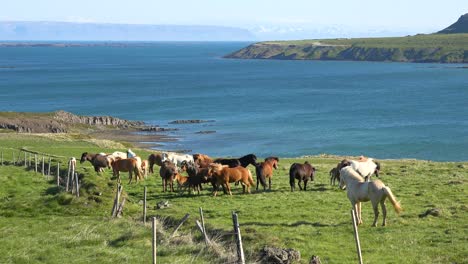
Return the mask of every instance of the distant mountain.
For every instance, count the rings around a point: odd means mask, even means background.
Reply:
[[[121,24],[76,23],[66,22],[43,22],[21,21],[0,22],[0,40],[47,40],[94,41],[247,41],[255,39],[255,36],[247,30],[239,28],[218,26],[164,25]]]
[[[468,33],[468,13],[463,15],[455,22],[455,23],[444,29],[436,33],[439,34],[445,34],[464,33]]]

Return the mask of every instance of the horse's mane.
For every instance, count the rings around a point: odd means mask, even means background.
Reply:
[[[340,173],[342,177],[347,178],[349,177],[350,178],[353,180],[360,182],[364,182],[364,180],[361,175],[350,166],[345,166],[347,167],[342,168]],[[343,173],[344,172],[346,173]]]

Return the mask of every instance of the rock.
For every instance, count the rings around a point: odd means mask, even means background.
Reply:
[[[433,208],[431,209],[425,210],[427,211],[419,215],[420,218],[425,217],[429,215],[437,217],[441,215],[441,210],[437,208]]]
[[[309,263],[310,264],[321,264],[320,258],[317,256],[313,255]]]
[[[272,247],[266,246],[261,250],[260,255],[260,263],[277,264],[289,264],[300,260],[300,252],[293,249],[283,249]]]
[[[162,201],[158,203],[157,204],[155,208],[156,209],[162,209],[170,207],[169,201]]]
[[[208,130],[206,131],[200,131],[194,133],[196,134],[209,134],[216,133],[216,131]]]
[[[177,120],[169,122],[169,124],[188,124],[201,123],[214,122],[214,120],[206,120],[194,119],[192,120]]]

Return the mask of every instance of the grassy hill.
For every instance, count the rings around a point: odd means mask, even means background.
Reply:
[[[454,63],[468,63],[468,34],[431,34],[429,35],[421,35],[401,37],[383,38],[328,39],[288,41],[272,41],[256,43],[226,56],[226,58],[257,59],[285,59],[308,60],[341,60],[374,61],[417,62]]]
[[[157,174],[138,184],[128,185],[124,176],[124,195],[128,199],[121,219],[109,218],[116,184],[109,170],[98,176],[89,163],[77,164],[82,186],[79,199],[54,186],[56,181],[10,163],[0,167],[0,263],[127,263],[151,262],[151,226],[141,224],[141,202],[144,186],[148,186],[148,216],[157,216],[164,228],[158,234],[158,263],[225,263],[233,260],[233,244],[231,212],[237,210],[248,264],[258,260],[258,252],[265,245],[296,249],[301,251],[302,263],[307,263],[312,255],[319,255],[323,263],[356,263],[356,259],[350,215],[350,205],[345,192],[329,184],[328,172],[342,157],[317,156],[308,158],[280,159],[279,168],[274,174],[272,191],[241,195],[241,186],[234,186],[234,196],[221,195],[213,198],[207,185],[200,195],[192,194],[162,193],[161,180]],[[416,160],[382,160],[381,180],[390,187],[405,210],[400,216],[396,215],[388,203],[388,226],[371,228],[373,214],[369,202],[363,205],[363,224],[359,229],[365,263],[467,263],[466,249],[468,233],[468,162],[435,162]],[[69,156],[79,157],[83,151],[94,152],[120,150],[121,144],[109,145],[65,135],[42,136],[0,132],[0,149],[4,154],[4,160],[8,162],[14,149],[24,147],[32,151],[49,153],[61,156],[53,159],[53,164],[58,161],[64,163]],[[316,180],[307,191],[290,193],[288,174],[290,164],[306,160],[315,165],[318,171]],[[203,207],[207,229],[218,245],[218,249],[206,249],[194,223],[198,216],[198,207]],[[175,225],[188,212],[191,216],[174,238],[168,238]],[[440,208],[440,216],[420,217],[427,209]],[[161,210],[154,209],[156,203],[167,199],[172,206]],[[139,156],[149,155],[148,151],[137,149]]]

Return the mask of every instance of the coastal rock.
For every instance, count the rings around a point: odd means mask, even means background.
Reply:
[[[267,246],[266,246],[261,250],[260,255],[260,263],[288,264],[293,263],[295,262],[293,261],[299,261],[301,257],[299,251],[292,249],[284,249]]]
[[[60,111],[55,112],[54,119],[63,122],[74,124],[80,124],[108,126],[113,126],[123,128],[133,127],[140,126],[144,125],[144,122],[134,121],[130,121],[109,116],[81,116],[77,115],[64,111],[60,110]]]
[[[174,128],[165,128],[157,126],[152,126],[148,127],[143,127],[139,129],[140,131],[147,132],[166,132],[173,131],[177,131],[180,129]]]

